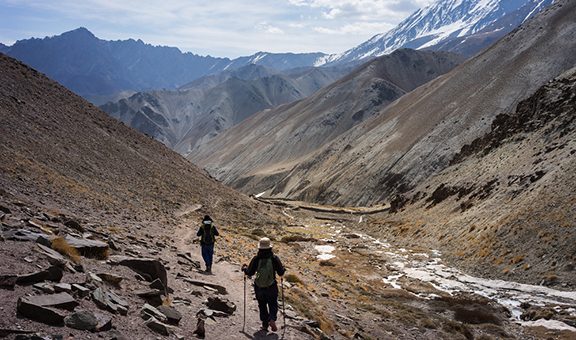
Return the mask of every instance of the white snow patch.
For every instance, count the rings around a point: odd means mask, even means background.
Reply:
[[[254,197],[258,198],[263,196],[266,192],[265,190],[264,192],[262,192],[254,196]]]
[[[531,327],[537,327],[539,326],[544,327],[549,329],[560,330],[567,330],[572,332],[576,332],[576,328],[570,326],[560,321],[556,320],[552,320],[538,319],[540,320],[532,321],[527,321],[517,322],[521,325]]]
[[[317,252],[318,250],[319,255],[317,255],[317,259],[322,260],[329,260],[336,257],[334,256],[336,255],[331,254],[335,249],[335,247],[330,245],[318,245],[314,247]]]

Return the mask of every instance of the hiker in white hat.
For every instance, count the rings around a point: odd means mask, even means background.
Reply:
[[[267,331],[269,326],[273,332],[277,331],[276,325],[278,309],[278,287],[275,273],[282,277],[286,271],[282,264],[279,257],[273,253],[270,238],[261,238],[258,244],[258,254],[251,260],[249,265],[243,264],[242,271],[249,277],[256,275],[254,282],[254,289],[259,308],[260,319],[262,323],[262,329]]]

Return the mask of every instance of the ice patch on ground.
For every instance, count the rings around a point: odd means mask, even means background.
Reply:
[[[335,249],[335,247],[334,246],[326,245],[317,245],[316,247],[315,245],[315,250],[320,254],[316,256],[318,260],[324,261],[329,260],[335,257],[335,255],[331,254]]]
[[[525,321],[519,322],[517,323],[524,326],[533,327],[538,327],[538,326],[556,330],[565,330],[569,331],[576,332],[576,328],[570,326],[560,321],[554,320],[538,319],[540,320],[532,321]]]

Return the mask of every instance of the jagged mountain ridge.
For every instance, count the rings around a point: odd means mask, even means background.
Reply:
[[[291,170],[295,165],[347,131],[378,112],[391,102],[426,82],[452,69],[463,60],[460,56],[445,52],[416,51],[402,49],[363,65],[347,76],[303,100],[256,114],[237,126],[225,132],[196,152],[189,155],[189,159],[210,171],[215,177],[248,193],[255,194],[273,187],[274,193],[281,192],[282,181],[289,180]]]
[[[361,60],[387,54],[399,48],[446,50],[472,56],[515,28],[527,19],[551,4],[554,0],[440,0],[418,10],[389,32],[376,35],[369,40],[341,54],[333,55],[326,58],[327,64]]]
[[[544,83],[575,64],[574,40],[570,38],[576,31],[576,26],[570,18],[575,12],[574,2],[562,1],[548,8],[484,52],[449,73],[430,82],[395,102],[369,121],[365,122],[334,142],[324,147],[322,151],[300,163],[291,172],[291,185],[278,190],[284,195],[310,200],[337,202],[341,204],[373,204],[391,199],[395,192],[400,192],[416,185],[446,167],[450,160],[460,147],[486,131],[497,114],[512,111],[518,102],[526,97]]]
[[[127,90],[137,91],[168,88],[176,88],[202,76],[244,66],[251,63],[261,64],[281,70],[308,65],[321,54],[315,53],[289,54],[260,53],[253,56],[234,59],[203,56],[190,53],[182,53],[177,47],[153,46],[140,40],[107,41],[99,39],[85,28],[79,28],[57,36],[40,39],[35,38],[18,41],[4,50],[5,53],[41,71],[83,97],[96,101],[103,97]]]
[[[410,189],[446,167],[459,148],[486,131],[497,114],[513,110],[516,104],[548,80],[576,64],[576,56],[573,52],[573,37],[576,27],[570,18],[574,13],[574,3],[563,1],[548,8],[500,41],[491,48],[448,73],[412,91],[378,113],[306,157],[287,164],[281,172],[278,166],[271,171],[268,160],[248,157],[242,163],[252,170],[243,173],[238,163],[244,151],[238,151],[242,136],[249,135],[247,130],[232,137],[233,129],[224,135],[212,155],[205,154],[193,159],[220,178],[248,193],[258,193],[264,191],[269,195],[326,203],[368,205],[390,201],[396,193]],[[286,141],[281,140],[265,144],[267,149],[277,148]],[[300,127],[296,118],[283,124]],[[230,148],[238,153],[217,152]]]
[[[256,112],[306,97],[323,87],[333,82],[347,73],[349,69],[344,67],[332,68],[300,68],[283,72],[258,65],[251,64],[233,71],[227,71],[201,78],[183,86],[177,91],[155,91],[137,94],[119,101],[101,106],[110,115],[143,132],[161,141],[178,152],[185,154],[192,152],[223,131],[237,124]]]

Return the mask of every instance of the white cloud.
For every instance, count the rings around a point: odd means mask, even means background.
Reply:
[[[338,15],[342,13],[342,10],[341,10],[337,8],[334,8],[322,13],[323,17],[327,19],[335,19]]]
[[[284,34],[284,31],[278,27],[277,27],[266,22],[262,22],[257,25],[256,26],[257,29],[264,32],[274,34]]]
[[[351,48],[377,34],[388,30],[429,0],[259,0],[257,4],[249,0],[224,1],[220,0],[165,0],[161,1],[143,0],[125,0],[121,1],[103,0],[0,0],[0,41],[8,42],[30,37],[30,32],[40,32],[32,36],[40,37],[57,34],[81,26],[87,27],[98,37],[104,39],[141,39],[148,43],[179,47],[183,50],[201,54],[232,57],[251,54],[257,51],[284,52],[305,52],[320,51],[328,53],[339,53]]]

